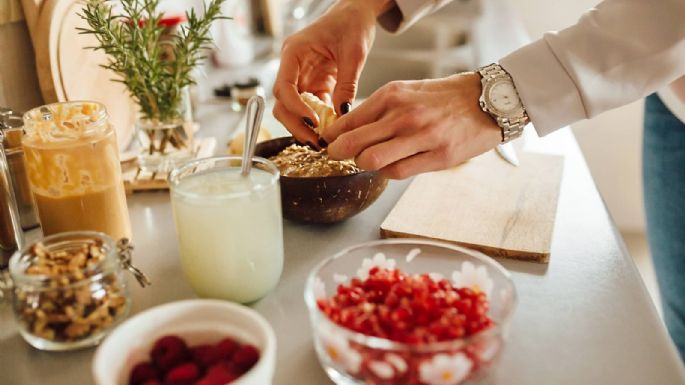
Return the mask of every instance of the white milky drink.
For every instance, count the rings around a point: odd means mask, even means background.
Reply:
[[[268,172],[254,167],[248,177],[241,177],[238,158],[224,157],[195,161],[172,172],[170,179],[172,187],[172,204],[177,231],[182,268],[193,289],[199,296],[224,299],[242,303],[251,302],[261,298],[277,285],[283,266],[283,242],[282,219],[278,173],[273,165],[261,159]]]

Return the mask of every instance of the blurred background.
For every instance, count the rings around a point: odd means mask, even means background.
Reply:
[[[393,80],[438,77],[469,69],[498,60],[503,55],[550,30],[558,30],[573,24],[585,10],[597,4],[597,0],[454,0],[450,5],[420,22],[399,38],[380,31],[360,81],[360,97],[366,96],[382,85]],[[323,12],[334,1],[330,0],[227,0],[223,13],[235,19],[215,26],[213,33],[218,48],[203,72],[198,74],[197,102],[212,101],[216,87],[257,78],[268,95],[278,66],[278,51],[284,37],[302,28]],[[639,268],[654,299],[658,301],[654,277],[646,241],[641,185],[641,158],[642,102],[640,101],[572,126],[599,189],[611,214]],[[0,86],[0,106],[10,106],[19,111],[43,104],[35,72],[35,55],[19,0],[0,0]],[[189,7],[202,8],[202,0],[161,0],[167,14],[179,14]]]

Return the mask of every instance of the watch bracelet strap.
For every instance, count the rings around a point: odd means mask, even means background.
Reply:
[[[506,143],[521,136],[524,127],[528,124],[529,120],[526,115],[525,117],[510,120],[509,118],[497,118],[498,125],[502,128],[502,143]]]
[[[524,109],[524,117],[513,119],[503,117],[499,117],[496,119],[498,124],[502,130],[502,143],[506,143],[521,136],[524,128],[529,122],[529,118]],[[501,66],[495,63],[493,63],[478,69],[478,72],[485,81],[488,81],[503,76],[512,77]]]
[[[486,66],[480,68],[478,71],[482,77],[486,80],[491,80],[497,77],[504,76],[510,76],[502,67],[497,64],[493,63]]]

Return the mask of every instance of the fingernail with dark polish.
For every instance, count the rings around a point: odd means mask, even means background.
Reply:
[[[324,148],[328,147],[328,145],[327,141],[322,138],[319,138],[318,143],[322,148]]]
[[[310,118],[306,117],[305,117],[302,119],[304,124],[308,126],[309,128],[314,129],[315,127],[313,122]]]
[[[343,115],[346,114],[350,111],[351,107],[351,103],[347,102],[343,103],[342,103],[340,107],[341,112]]]

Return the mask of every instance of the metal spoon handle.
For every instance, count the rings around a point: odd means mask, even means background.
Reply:
[[[246,177],[250,172],[252,165],[252,159],[254,155],[255,149],[260,128],[265,107],[265,102],[263,97],[257,95],[251,97],[247,103],[246,120],[246,133],[244,145],[241,174]]]

